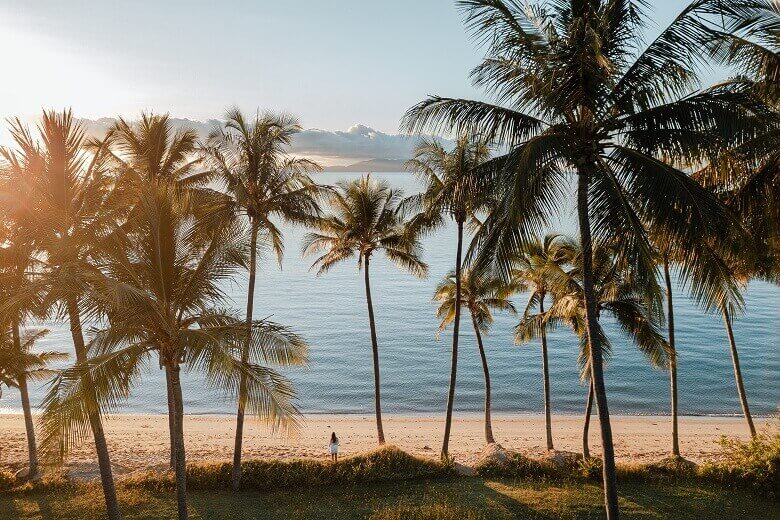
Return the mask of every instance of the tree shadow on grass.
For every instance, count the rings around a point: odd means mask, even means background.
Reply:
[[[480,517],[492,519],[515,518],[542,519],[561,518],[558,514],[538,510],[513,497],[498,491],[479,478],[459,478],[461,479],[386,483],[325,487],[314,489],[281,491],[261,493],[248,491],[235,494],[229,492],[213,493],[192,493],[190,497],[191,511],[201,518],[213,518],[248,519],[252,518],[275,519],[287,519],[291,518],[349,520],[369,517],[376,512],[393,512],[395,507],[407,510],[425,506],[446,505],[457,511],[475,513]]]

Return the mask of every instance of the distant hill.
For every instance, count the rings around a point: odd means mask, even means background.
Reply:
[[[363,173],[376,172],[402,172],[406,170],[403,167],[405,160],[387,159],[372,159],[347,165],[337,165],[324,168],[325,172],[359,172]]]

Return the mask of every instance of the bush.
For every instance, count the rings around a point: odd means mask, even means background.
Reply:
[[[0,468],[0,491],[8,490],[14,487],[16,483],[16,479],[14,473],[9,470],[4,468]]]
[[[478,512],[444,504],[418,506],[404,505],[394,506],[382,509],[373,513],[368,520],[481,520],[486,518]]]
[[[545,460],[536,460],[515,452],[508,452],[505,460],[499,461],[494,459],[481,462],[474,467],[476,474],[481,477],[496,478],[504,477],[517,478],[555,478],[563,476],[565,472],[550,462]]]
[[[593,480],[597,480],[601,479],[603,467],[602,459],[596,457],[580,458],[578,471],[581,476],[587,479]]]
[[[735,484],[749,487],[760,493],[773,498],[780,496],[780,430],[770,434],[761,434],[747,442],[725,438],[721,438],[720,443],[724,449],[725,460],[723,462],[706,464],[700,470],[701,476],[726,485]]]
[[[450,476],[454,473],[452,467],[441,462],[414,457],[395,447],[385,447],[375,451],[341,460],[337,463],[313,460],[250,460],[242,463],[242,489],[248,489],[262,491],[337,484],[422,479]],[[232,464],[226,463],[192,464],[187,467],[188,488],[195,490],[208,490],[231,489],[231,474]],[[172,472],[162,473],[147,472],[125,477],[122,482],[125,486],[153,491],[166,491],[175,488],[175,477]]]

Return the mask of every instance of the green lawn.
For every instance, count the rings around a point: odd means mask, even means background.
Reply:
[[[450,519],[569,518],[602,518],[600,487],[590,484],[553,484],[472,478],[447,480],[401,482],[270,492],[193,492],[190,496],[191,517],[199,519],[248,519],[252,518],[285,519],[347,519],[374,518],[384,520],[417,519],[446,520]],[[778,503],[744,492],[692,484],[665,485],[642,483],[622,483],[621,488],[621,508],[626,518],[731,519],[735,518],[778,519]],[[102,499],[99,488],[82,486],[76,491],[0,493],[0,519],[31,518],[89,520],[103,518]],[[119,496],[125,519],[173,518],[175,514],[174,496],[119,488]],[[413,514],[419,507],[428,514]]]

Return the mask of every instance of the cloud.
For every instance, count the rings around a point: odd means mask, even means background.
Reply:
[[[315,157],[326,165],[339,164],[347,164],[370,159],[382,159],[405,160],[410,158],[418,141],[416,137],[398,134],[387,134],[362,124],[356,124],[345,131],[336,131],[317,129],[306,129],[295,136],[290,150],[291,154]],[[179,129],[189,128],[195,130],[201,137],[205,137],[220,122],[216,120],[200,121],[172,117],[171,122],[174,128]],[[82,119],[88,134],[97,137],[101,136],[116,122],[115,118],[101,118],[96,120]]]

